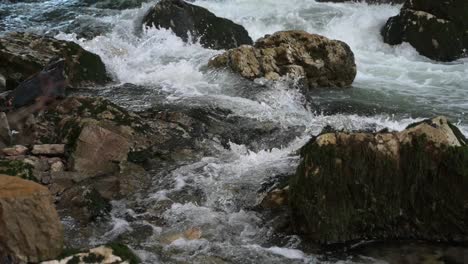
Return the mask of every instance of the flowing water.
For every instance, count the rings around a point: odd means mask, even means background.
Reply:
[[[150,190],[125,200],[114,202],[111,222],[91,227],[88,235],[70,235],[69,240],[71,245],[99,244],[116,238],[125,239],[147,263],[177,263],[185,261],[196,263],[383,263],[396,260],[388,255],[420,255],[444,252],[446,246],[414,246],[405,250],[397,246],[388,246],[356,253],[330,254],[326,251],[309,249],[297,236],[278,233],[275,229],[275,220],[254,208],[258,198],[257,191],[263,182],[272,176],[294,173],[298,158],[295,153],[310,137],[328,125],[341,129],[381,129],[402,130],[412,122],[437,115],[446,115],[467,134],[468,128],[468,60],[461,60],[450,63],[439,63],[421,56],[408,44],[393,47],[383,43],[378,31],[388,18],[398,13],[400,6],[384,5],[316,3],[312,0],[199,0],[194,3],[203,6],[219,16],[228,18],[244,26],[253,39],[281,30],[300,29],[347,42],[355,54],[358,73],[352,89],[327,91],[318,90],[306,98],[289,82],[268,83],[261,80],[251,84],[228,72],[214,72],[204,68],[209,58],[221,52],[205,49],[197,44],[185,44],[170,31],[156,29],[142,30],[140,19],[155,1],[151,1],[140,8],[120,11],[78,7],[76,1],[52,0],[25,4],[0,4],[0,27],[2,31],[24,30],[54,35],[58,38],[75,41],[86,49],[99,54],[118,84],[130,83],[141,87],[136,91],[133,86],[119,88],[120,92],[113,91],[115,86],[98,88],[99,93],[120,104],[136,110],[148,108],[160,100],[162,93],[167,103],[213,105],[232,110],[232,115],[273,122],[280,128],[301,127],[301,135],[279,148],[253,150],[244,145],[231,144],[229,149],[220,149],[217,154],[171,169],[155,172]],[[90,40],[79,39],[65,28],[72,22],[79,19],[97,21],[111,26],[108,32]],[[69,234],[76,234],[73,219],[64,219]],[[256,92],[257,86],[268,87]]]

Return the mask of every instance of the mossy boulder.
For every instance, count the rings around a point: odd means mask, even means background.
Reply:
[[[87,51],[74,42],[64,41],[49,37],[28,33],[22,33],[16,32],[0,37],[0,68],[0,73],[5,77],[6,83],[6,88],[10,90],[15,88],[18,84],[25,80],[32,75],[42,70],[48,63],[57,58],[65,59],[65,72],[68,78],[68,82],[72,87],[91,86],[104,84],[110,80],[104,64],[99,56],[93,53]]]
[[[467,214],[468,194],[466,190],[468,179],[468,141],[458,129],[441,116],[415,124],[400,132],[366,133],[327,132],[312,139],[301,151],[301,161],[295,176],[291,178],[289,201],[293,212],[295,227],[309,239],[316,242],[326,244],[360,240],[383,239],[424,239],[436,241],[466,241],[468,237]]]
[[[241,26],[227,19],[218,17],[206,9],[186,2],[182,0],[162,0],[152,7],[143,19],[143,26],[170,29],[179,37],[188,42],[191,37],[193,42],[199,40],[200,44],[206,48],[215,49],[228,49],[235,48],[244,44],[252,44],[252,40],[245,29]]]

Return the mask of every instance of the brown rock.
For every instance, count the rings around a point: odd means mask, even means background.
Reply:
[[[63,144],[43,144],[41,145],[34,145],[32,150],[32,154],[37,155],[63,155],[65,152],[65,145]]]
[[[73,158],[73,169],[77,171],[96,175],[106,173],[117,171],[119,162],[126,161],[130,146],[128,140],[124,137],[112,131],[97,125],[89,124],[83,128],[79,136],[76,144],[76,148],[72,156]]]
[[[53,200],[51,195],[47,188],[33,182],[10,176],[0,175],[0,259],[11,258],[18,260],[20,262],[37,262],[55,258],[61,253],[63,244],[63,233],[60,220],[53,204]]]
[[[216,68],[228,67],[245,78],[250,79],[254,79],[263,77],[272,80],[276,80],[283,76],[301,79],[306,87],[312,88],[319,87],[349,87],[352,83],[356,75],[356,67],[354,59],[354,54],[346,43],[336,40],[331,40],[325,37],[314,34],[310,34],[304,31],[282,31],[257,40],[253,46],[244,46],[226,51],[226,52],[210,60],[209,66]]]
[[[5,148],[2,150],[3,154],[7,156],[16,156],[25,155],[28,150],[28,148],[24,146],[20,145],[16,145],[11,147]]]

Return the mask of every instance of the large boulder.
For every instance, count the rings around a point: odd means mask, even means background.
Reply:
[[[229,49],[237,47],[244,44],[252,44],[252,40],[249,36],[247,31],[241,26],[227,19],[218,17],[206,9],[201,7],[190,4],[182,0],[161,0],[146,14],[143,20],[143,24],[147,27],[152,27],[170,29],[179,37],[188,42],[191,37],[193,41],[199,40],[201,45],[206,48],[215,49]]]
[[[61,253],[63,245],[63,235],[62,226],[59,218],[54,206],[52,197],[47,188],[33,182],[10,176],[0,175],[0,262],[5,263],[16,263],[37,262],[56,258]]]
[[[321,243],[338,243],[355,240],[390,239],[421,239],[437,241],[466,241],[468,237],[467,205],[468,201],[466,186],[468,179],[468,141],[459,130],[443,117],[439,117],[414,124],[400,132],[383,132],[375,133],[357,132],[353,133],[339,132],[324,133],[312,139],[301,151],[301,161],[295,176],[290,181],[290,204],[294,213],[295,226],[311,240]]]
[[[7,89],[14,89],[18,84],[34,74],[41,71],[53,59],[60,58],[65,60],[65,71],[70,85],[75,87],[80,86],[88,86],[104,84],[110,80],[104,64],[98,55],[87,51],[75,43],[29,33],[11,33],[4,36],[0,37],[0,73],[6,80],[6,85]]]
[[[397,45],[406,42],[410,43],[420,54],[432,59],[442,61],[451,61],[468,56],[468,15],[468,1],[464,0],[448,0],[444,1],[434,0],[412,0],[406,2],[403,6],[399,15],[390,18],[382,29],[381,33],[385,42],[391,45]]]
[[[352,83],[356,75],[356,66],[353,53],[346,43],[336,40],[331,40],[325,37],[314,34],[310,34],[304,31],[282,31],[272,35],[268,35],[260,39],[252,46],[245,45],[238,48],[229,50],[222,54],[217,56],[210,60],[209,66],[216,68],[228,67],[245,78],[252,79],[263,77],[274,80],[278,79],[282,76],[288,76],[301,79],[306,87],[312,88],[319,87],[349,87]]]

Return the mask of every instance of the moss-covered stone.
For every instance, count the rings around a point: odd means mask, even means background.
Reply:
[[[33,166],[22,161],[16,160],[0,160],[0,174],[4,174],[12,176],[16,176],[27,180],[37,181],[37,180],[33,175]]]
[[[52,38],[29,33],[15,32],[6,35],[0,38],[0,60],[8,63],[0,65],[0,73],[4,75],[6,79],[7,89],[14,89],[18,84],[26,79],[33,74],[38,72],[54,58],[61,58],[65,60],[65,69],[70,85],[76,87],[82,86],[101,85],[111,80],[106,71],[106,67],[99,56],[85,50],[76,43]]]
[[[294,215],[294,220],[299,231],[304,232],[309,239],[321,243],[335,243],[365,239],[392,239],[409,238],[450,241],[462,241],[468,239],[468,230],[465,205],[468,201],[466,186],[468,179],[468,146],[441,145],[428,139],[424,134],[412,136],[410,141],[400,142],[398,140],[408,135],[404,132],[398,133],[372,134],[368,133],[328,133],[313,139],[301,150],[302,159],[296,174],[290,181],[290,202]]]

